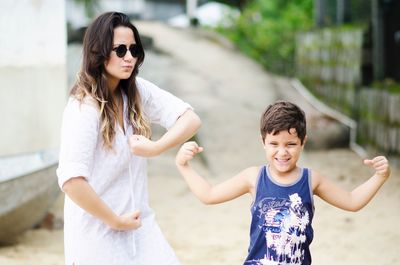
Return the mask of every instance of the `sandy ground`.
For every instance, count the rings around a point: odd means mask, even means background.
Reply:
[[[259,115],[266,105],[288,95],[306,110],[308,118],[321,115],[299,96],[287,80],[264,72],[261,68],[213,35],[184,30],[171,29],[159,24],[139,23],[139,31],[154,38],[157,52],[148,52],[141,75],[191,103],[204,122],[197,139],[205,148],[204,156],[194,161],[194,166],[213,183],[219,183],[246,167],[264,164],[263,150],[259,139],[258,126]],[[204,206],[190,193],[174,166],[175,148],[162,155],[149,161],[149,184],[151,204],[157,215],[157,219],[165,235],[175,250],[182,264],[193,265],[241,264],[247,252],[250,217],[250,195],[222,205]],[[348,213],[335,208],[315,197],[316,213],[314,219],[315,236],[312,247],[313,264],[325,265],[342,264],[385,265],[400,264],[400,230],[398,226],[400,218],[400,179],[398,171],[394,171],[392,176],[368,206],[356,213]],[[63,265],[63,237],[62,228],[50,229],[33,229],[21,236],[17,245],[0,248],[0,265]],[[351,189],[369,177],[373,172],[362,164],[362,159],[350,149],[306,150],[299,164],[321,171],[342,186]],[[61,195],[51,210],[59,224],[62,219],[63,196]],[[156,136],[160,128],[155,128]]]

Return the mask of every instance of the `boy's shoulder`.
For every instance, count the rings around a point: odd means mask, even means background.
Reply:
[[[249,175],[254,175],[254,174],[258,175],[258,174],[263,167],[264,166],[251,166],[247,168],[242,171],[246,173]]]
[[[318,178],[322,176],[321,172],[318,170],[313,169],[311,168],[307,168],[309,173],[311,176],[311,177],[316,178]]]
[[[314,193],[321,182],[325,177],[320,171],[309,168],[308,168],[311,180],[313,192],[314,190]]]
[[[252,166],[243,170],[242,173],[247,178],[249,182],[253,185],[255,184],[258,177],[263,167],[264,166]]]

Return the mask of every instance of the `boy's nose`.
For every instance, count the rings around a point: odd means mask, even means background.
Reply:
[[[287,153],[287,149],[283,147],[282,147],[278,149],[278,154],[286,154]]]

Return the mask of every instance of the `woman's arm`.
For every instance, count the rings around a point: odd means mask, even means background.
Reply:
[[[347,211],[357,211],[361,209],[370,202],[370,201],[388,178],[390,174],[390,168],[387,159],[381,155],[370,160],[365,160],[363,163],[374,168],[376,172],[372,177],[362,184],[360,185],[350,192],[343,189],[335,184],[327,178],[316,172],[313,172],[313,180],[316,184],[314,191],[314,193],[330,204]]]
[[[57,170],[58,182],[60,187],[72,201],[88,213],[101,220],[112,228],[119,230],[126,230],[135,229],[140,226],[140,213],[136,212],[128,213],[118,217],[100,198],[89,184],[91,176],[90,170],[93,166],[94,156],[99,135],[99,113],[96,107],[90,102],[90,98],[86,103],[81,103],[74,99],[70,99],[63,114],[59,163]]]
[[[198,146],[196,142],[187,142],[180,149],[176,157],[176,165],[179,171],[184,178],[192,192],[199,200],[205,204],[216,204],[228,201],[236,198],[246,193],[254,193],[255,180],[258,172],[258,167],[252,167],[244,170],[235,176],[226,181],[214,186],[210,184],[191,167],[188,162],[190,160],[198,153],[203,151],[203,148]]]
[[[63,189],[67,196],[73,201],[80,207],[90,214],[97,218],[101,220],[112,228],[118,230],[131,230],[139,228],[141,225],[140,214],[139,210],[134,212],[125,214],[121,216],[118,216],[106,205],[83,177],[78,177],[76,178],[71,178],[63,185]]]
[[[141,135],[132,135],[129,139],[130,148],[132,153],[136,155],[147,157],[157,156],[170,148],[182,143],[187,140],[195,134],[200,127],[201,123],[200,118],[191,110],[189,109],[182,114],[175,123],[159,140],[153,141]]]

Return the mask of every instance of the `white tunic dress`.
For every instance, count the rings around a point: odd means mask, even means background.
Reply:
[[[173,251],[165,239],[155,221],[153,212],[148,203],[147,174],[147,163],[145,158],[132,155],[129,149],[128,138],[133,132],[132,127],[124,120],[126,133],[118,126],[112,151],[104,150],[103,145],[103,140],[99,129],[100,123],[98,110],[92,105],[85,103],[80,104],[77,100],[71,98],[64,111],[61,134],[61,141],[59,163],[57,174],[60,187],[68,180],[73,177],[84,176],[90,185],[107,205],[118,215],[136,210],[141,210],[142,227],[134,231],[117,231],[110,228],[100,220],[87,213],[66,196],[64,210],[64,237],[66,265],[151,265],[155,264],[172,265],[179,264]],[[178,117],[192,107],[176,97],[141,78],[137,78],[137,85],[141,98],[143,110],[148,119],[153,123],[157,123],[168,129],[174,124]],[[126,112],[127,99],[124,94],[124,111]]]

